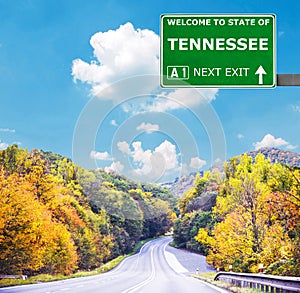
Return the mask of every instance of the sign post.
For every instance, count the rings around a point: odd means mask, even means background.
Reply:
[[[213,15],[199,14],[166,14],[161,16],[161,87],[190,87],[269,88],[276,87],[276,64],[275,15],[271,14],[238,15],[234,14],[230,15],[217,14]]]

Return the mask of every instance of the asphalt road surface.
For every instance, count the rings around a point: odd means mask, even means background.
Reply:
[[[193,274],[198,267],[198,271],[205,271],[209,270],[204,258],[200,256],[184,251],[179,251],[168,246],[171,238],[160,238],[147,243],[140,249],[139,253],[127,258],[117,267],[112,271],[98,275],[54,282],[3,288],[0,291],[6,292],[43,293],[60,293],[64,292],[79,293],[93,292],[108,293],[131,293],[135,292],[152,293],[183,293],[188,292],[207,293],[226,292],[223,290],[214,288],[199,280],[189,276],[191,272]]]

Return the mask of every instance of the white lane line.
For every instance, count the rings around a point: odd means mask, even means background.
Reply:
[[[189,271],[183,266],[181,264],[177,259],[175,255],[167,251],[166,252],[166,247],[169,243],[169,242],[165,244],[163,250],[165,258],[168,264],[175,272],[179,274],[186,273]]]
[[[149,277],[145,280],[131,287],[124,291],[121,292],[123,293],[131,293],[135,292],[139,289],[143,287],[152,281],[155,277],[155,268],[154,264],[153,249],[155,247],[151,247],[151,253],[150,251],[151,261],[151,273]]]
[[[135,254],[131,256],[125,258],[117,267],[110,271],[110,273],[114,273],[120,270],[120,269],[124,264],[127,260],[132,259],[130,258],[138,257],[137,264],[139,259],[143,251],[146,246],[150,245],[150,243],[154,240],[150,241],[144,244],[141,248],[138,254],[137,255]]]
[[[150,244],[152,241],[145,243],[140,249],[139,253],[138,253],[136,262],[135,263],[135,270],[137,269],[140,259],[141,256],[143,251],[144,250],[146,246],[149,246],[146,244]]]

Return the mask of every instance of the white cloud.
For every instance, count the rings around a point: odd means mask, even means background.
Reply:
[[[150,173],[152,169],[151,160],[152,155],[152,151],[150,150],[143,150],[142,145],[143,144],[139,141],[137,141],[132,143],[133,150],[131,153],[131,158],[132,156],[134,162],[138,165],[137,166],[134,171],[141,175],[145,175]]]
[[[294,149],[298,148],[298,145],[289,145],[291,144],[287,145],[287,147],[286,148],[290,150],[294,150]]]
[[[0,132],[6,132],[15,133],[16,131],[14,129],[4,128],[0,128]]]
[[[194,107],[197,105],[205,103],[209,103],[216,98],[218,91],[219,90],[214,88],[210,89],[199,89],[199,90],[192,88],[181,88],[171,91],[165,91],[161,92],[161,97],[153,100],[153,103],[145,107],[145,111],[162,112],[169,111],[186,107]]]
[[[104,32],[99,32],[93,35],[90,40],[90,44],[94,51],[94,55],[95,59],[89,63],[79,59],[73,60],[72,71],[72,75],[75,82],[78,80],[91,85],[91,94],[101,99],[110,99],[118,102],[124,99],[123,97],[132,97],[132,87],[136,96],[140,93],[145,95],[159,92],[159,56],[160,47],[159,36],[153,31],[146,29],[135,29],[132,24],[128,22],[115,30],[111,30]],[[156,111],[160,112],[169,111],[185,107],[193,107],[198,104],[210,102],[215,99],[218,91],[217,89],[199,89],[196,95],[197,89],[186,88],[169,91],[160,89],[160,93],[165,99],[149,98],[150,103],[137,109],[129,109],[128,106],[123,105],[125,111]],[[133,80],[127,80],[125,84],[119,84],[112,86],[114,82],[130,77],[136,76],[147,75],[148,74],[156,75],[158,79],[145,79],[137,81]]]
[[[170,142],[166,140],[165,141],[155,148],[154,154],[160,154],[163,156],[165,163],[165,168],[166,170],[177,169],[179,164],[178,163],[178,156],[177,154],[175,145]]]
[[[117,162],[113,162],[109,167],[105,167],[104,170],[105,172],[112,173],[119,173],[123,171],[124,167],[118,160]]]
[[[92,150],[90,154],[90,157],[93,159],[104,161],[109,161],[113,160],[113,159],[108,152],[99,152]]]
[[[140,124],[140,125],[136,127],[136,130],[140,131],[144,131],[149,134],[150,133],[154,132],[159,130],[159,126],[160,125],[156,124],[147,123],[144,122]]]
[[[276,138],[272,135],[270,134],[266,134],[263,139],[259,142],[254,143],[255,150],[258,150],[265,147],[285,147],[289,149],[294,149],[298,147],[296,146],[294,146],[288,143],[288,142],[281,138]]]
[[[192,108],[200,104],[205,104],[209,103],[215,99],[219,90],[214,88],[210,89],[181,88],[180,89],[170,90],[164,89],[156,92],[156,96],[144,102],[136,104],[128,101],[122,105],[123,111],[127,113],[132,113],[136,115],[140,113],[151,112],[165,112],[180,109],[188,108]]]
[[[130,153],[130,149],[129,144],[125,141],[121,141],[117,143],[117,146],[120,151],[125,154],[129,154]]]
[[[215,99],[218,91],[218,89],[214,88],[210,89],[206,89],[196,90],[196,89],[192,88],[179,88],[181,89],[177,89],[174,91],[165,96],[185,106],[190,106],[192,107],[201,103],[205,103],[210,102]],[[199,93],[196,96],[196,91]]]
[[[224,164],[224,160],[223,160],[220,158],[216,158],[213,162],[212,166],[215,168],[222,168],[223,164]]]
[[[73,60],[72,73],[74,81],[79,80],[87,83],[92,86],[92,94],[100,98],[105,98],[100,92],[109,85],[121,79],[131,76],[149,74],[159,74],[159,36],[152,31],[147,29],[135,29],[132,24],[128,22],[115,30],[110,30],[106,32],[99,32],[93,35],[90,40],[90,44],[94,50],[94,55],[96,59],[90,63],[85,62],[80,59]],[[135,85],[139,87],[144,85]]]
[[[187,174],[194,169],[198,170],[205,166],[208,163],[198,157],[192,157],[189,164],[181,164],[179,159],[180,153],[177,153],[176,145],[167,140],[165,140],[153,149],[144,149],[142,141],[135,141],[130,144],[125,141],[119,141],[117,144],[118,149],[124,154],[128,156],[125,160],[128,160],[123,162],[124,157],[117,161],[112,158],[107,151],[102,153],[91,151],[91,157],[100,160],[113,160],[110,166],[103,168],[107,172],[111,172],[122,173],[133,178],[141,180],[166,180],[166,178],[171,178],[180,174]]]
[[[6,149],[9,145],[8,144],[4,142],[0,142],[0,150],[2,150]]]
[[[238,139],[243,139],[244,137],[244,135],[239,133],[237,136]]]
[[[148,149],[144,150],[141,141],[136,141],[131,144],[131,146],[125,141],[121,141],[117,143],[117,147],[122,153],[126,154],[131,158],[133,162],[132,171],[131,173],[135,173],[138,177],[143,176],[147,176],[150,178],[159,178],[163,176],[167,173],[171,173],[179,170],[178,156],[176,152],[176,146],[166,140],[163,142],[153,150]],[[114,161],[114,157],[113,159],[108,152],[97,152],[93,150],[90,154],[90,158],[102,161],[113,161],[110,166],[105,167],[104,170],[107,172],[111,172],[120,173],[124,170],[125,166],[119,161]]]
[[[176,151],[176,146],[166,140],[163,142],[152,151],[151,149],[144,150],[141,141],[136,141],[131,144],[131,150],[127,142],[119,142],[118,147],[123,153],[127,153],[133,161],[133,173],[135,173],[139,176],[148,176],[152,178],[158,178],[163,176],[167,173],[177,172],[180,167],[178,160],[178,155]]]
[[[200,169],[206,165],[206,161],[201,159],[198,157],[193,157],[192,159],[191,157],[190,163],[190,167],[194,169]]]
[[[117,122],[115,121],[117,120],[111,120],[110,123],[112,126],[118,126]]]

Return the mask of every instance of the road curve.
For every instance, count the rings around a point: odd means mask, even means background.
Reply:
[[[0,291],[6,292],[39,293],[60,293],[64,292],[81,293],[91,292],[112,293],[132,293],[136,292],[151,293],[183,293],[187,292],[208,293],[224,292],[225,291],[210,286],[203,282],[189,276],[189,269],[185,266],[183,261],[180,263],[168,245],[170,238],[161,238],[149,242],[144,245],[137,254],[127,258],[117,267],[109,272],[93,276],[39,284],[2,288]],[[185,253],[189,256],[186,258],[181,255],[182,260],[190,257],[187,252],[180,252]]]

